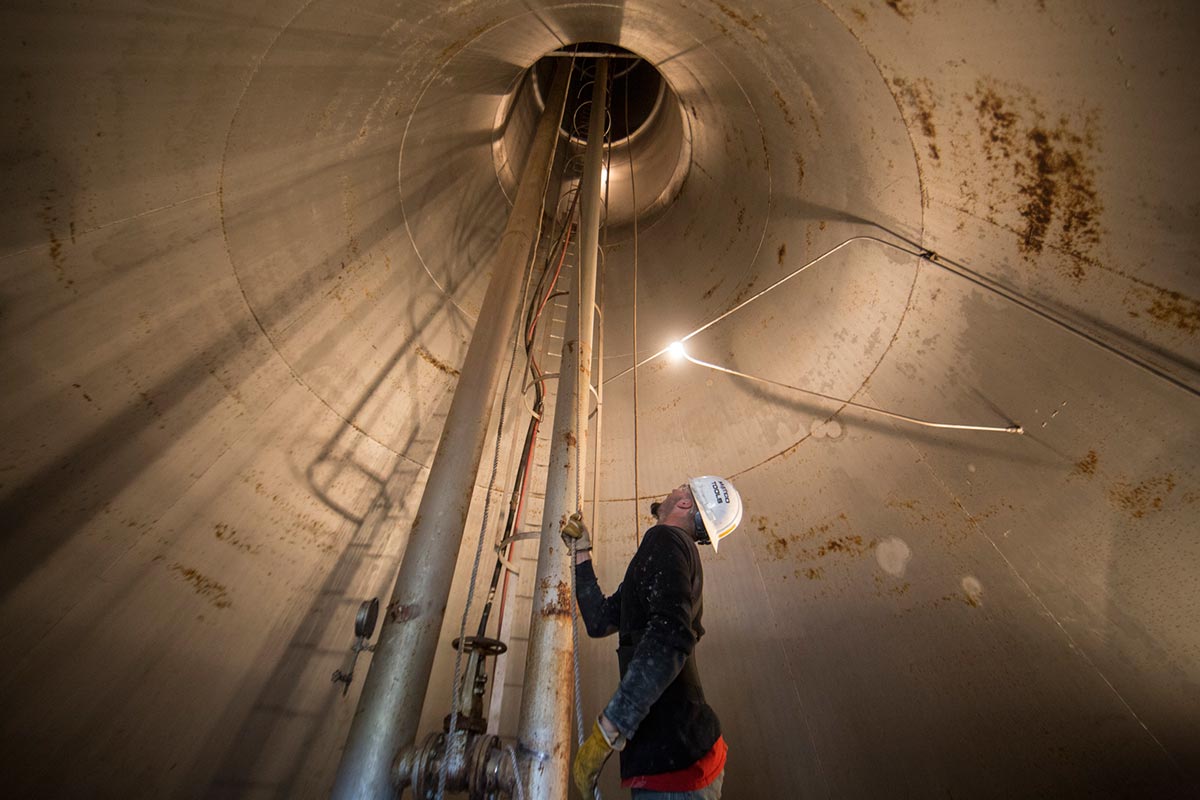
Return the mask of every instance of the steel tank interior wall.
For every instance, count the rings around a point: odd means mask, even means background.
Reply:
[[[328,678],[344,661],[359,600],[386,594],[402,553],[504,224],[524,112],[506,115],[527,68],[553,48],[579,41],[619,44],[653,62],[679,105],[626,169],[611,171],[613,224],[605,264],[605,413],[598,493],[597,568],[604,586],[615,589],[651,501],[692,474],[725,474],[741,489],[748,511],[740,530],[705,558],[706,602],[699,666],[730,747],[726,796],[1190,796],[1200,784],[1200,512],[1198,221],[1196,11],[1188,4],[805,0],[801,2],[388,2],[112,3],[7,4],[0,12],[4,91],[2,258],[3,436],[0,442],[0,632],[5,648],[1,757],[13,796],[324,796],[330,787],[361,680],[344,697]],[[688,342],[691,354],[722,366],[922,418],[1025,427],[1026,436],[925,430],[660,357],[639,369],[637,443],[631,366],[852,235],[907,242],[967,268],[1150,367],[1139,366],[944,269],[870,242],[857,242]],[[616,684],[615,644],[597,640],[582,647],[585,715],[597,713]],[[456,636],[487,486],[481,473],[442,636]],[[441,645],[421,729],[437,728],[449,702],[453,652]],[[635,265],[631,210],[640,169],[671,189],[639,226]]]

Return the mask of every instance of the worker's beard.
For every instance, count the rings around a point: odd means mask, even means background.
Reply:
[[[669,516],[675,505],[675,502],[672,498],[668,497],[659,504],[656,515],[657,521],[662,522]]]
[[[660,524],[667,524],[666,521],[675,510],[678,503],[678,498],[669,495],[669,496],[662,501],[658,509],[657,520]],[[681,528],[695,539],[696,533],[694,518],[694,508],[688,509],[685,520],[673,522],[673,526]]]

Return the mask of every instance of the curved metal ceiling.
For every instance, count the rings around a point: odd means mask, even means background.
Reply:
[[[688,170],[676,194],[639,225],[635,354],[632,226],[614,225],[604,273],[605,373],[611,377],[851,236],[869,234],[931,250],[1176,380],[1183,389],[953,274],[872,244],[854,244],[695,338],[688,348],[720,365],[915,416],[987,424],[1021,421],[1025,437],[921,430],[660,358],[638,369],[638,438],[634,446],[632,373],[607,382],[599,499],[600,579],[612,589],[635,545],[636,509],[695,472],[731,475],[747,500],[748,520],[717,556],[708,555],[702,675],[730,745],[726,796],[1183,796],[1196,791],[1200,676],[1197,389],[1200,385],[1196,99],[1192,5],[1103,3],[773,2],[403,3],[296,0],[255,4],[42,4],[1,10],[5,83],[3,259],[4,434],[0,495],[6,775],[15,794],[313,796],[327,793],[354,705],[326,682],[348,649],[357,601],[386,592],[406,539],[506,216],[505,171],[532,116],[514,98],[525,70],[547,52],[576,41],[617,43],[654,63],[678,99]],[[612,646],[589,641],[583,649],[585,712],[597,711],[617,681]],[[438,726],[449,695],[449,647],[428,689],[425,728]],[[634,143],[633,176],[674,173]],[[612,170],[613,213],[633,207],[624,172]],[[461,572],[443,628],[456,629],[467,587]],[[476,502],[459,566],[468,565],[481,510]]]

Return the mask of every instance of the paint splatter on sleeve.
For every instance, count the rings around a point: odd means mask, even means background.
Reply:
[[[652,706],[679,674],[694,649],[697,639],[692,623],[699,598],[694,592],[693,569],[685,548],[670,537],[661,536],[639,572],[638,586],[625,588],[639,593],[648,611],[648,624],[617,690],[604,713],[626,737],[632,738]]]
[[[593,638],[602,638],[617,632],[620,621],[621,595],[622,587],[618,587],[615,594],[605,598],[590,560],[576,565],[576,596],[588,635]]]

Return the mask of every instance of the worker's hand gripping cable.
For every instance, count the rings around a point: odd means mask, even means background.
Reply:
[[[561,534],[565,544],[572,550],[572,555],[592,551],[591,535],[583,519],[581,511],[576,511],[561,525]]]

